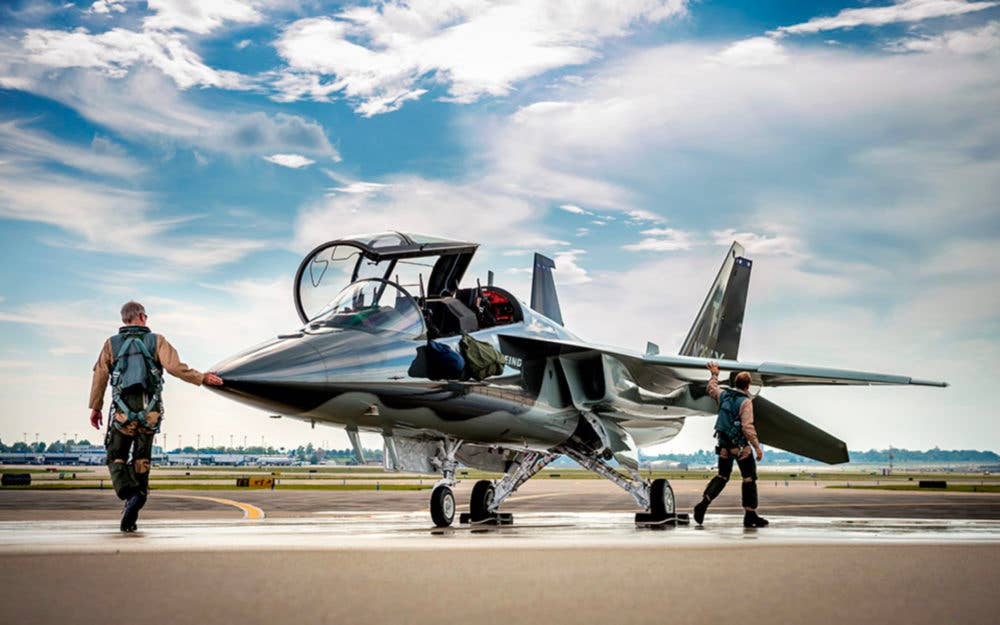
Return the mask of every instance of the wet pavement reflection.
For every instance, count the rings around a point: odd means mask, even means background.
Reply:
[[[652,529],[635,527],[628,515],[617,513],[517,513],[514,525],[502,527],[456,525],[445,529],[432,528],[427,513],[327,512],[308,518],[288,518],[253,520],[151,520],[142,522],[136,534],[122,534],[108,521],[0,521],[0,553],[93,553],[127,551],[271,550],[304,550],[490,548],[512,545],[531,548],[588,548],[592,547],[663,548],[741,543],[746,545],[873,543],[902,543],[935,544],[973,542],[1000,543],[1000,521],[831,518],[771,516],[772,526],[762,530],[743,529],[740,516],[726,515],[709,516],[704,527],[689,525]]]

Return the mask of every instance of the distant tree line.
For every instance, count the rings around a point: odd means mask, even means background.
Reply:
[[[309,444],[292,449],[258,446],[238,447],[216,446],[198,448],[191,446],[173,449],[167,453],[204,454],[282,455],[307,463],[335,462],[349,464],[355,461],[353,448],[326,449]],[[895,463],[1000,463],[1000,455],[992,451],[968,450],[945,450],[935,447],[929,450],[914,450],[893,448],[891,452]],[[0,453],[55,453],[70,452],[72,446],[88,446],[92,444],[88,439],[33,443],[17,442],[9,445],[0,440]],[[713,450],[700,450],[692,453],[672,453],[653,456],[640,454],[640,459],[644,461],[668,460],[695,465],[712,465],[718,460]],[[854,450],[849,452],[852,462],[870,464],[888,464],[890,449],[871,449],[866,451]],[[770,464],[821,464],[816,461],[788,452],[770,449],[766,451],[765,461]],[[365,460],[382,462],[382,449],[364,449]]]
[[[945,450],[935,447],[929,450],[915,450],[892,448],[893,463],[1000,463],[1000,455],[992,451],[968,450]],[[718,461],[714,451],[700,450],[693,453],[684,454],[680,453],[662,454],[655,456],[642,455],[641,459],[645,461],[667,460],[697,465],[701,464],[710,465]],[[872,449],[867,451],[853,450],[849,452],[851,462],[870,464],[889,464],[890,449]],[[765,461],[769,464],[781,463],[796,464],[823,464],[814,460],[788,452],[770,449],[765,452]]]
[[[317,447],[311,443],[294,449],[257,446],[239,447],[218,446],[197,448],[193,446],[186,446],[182,448],[176,448],[167,452],[173,454],[177,453],[192,454],[225,454],[248,455],[281,455],[300,461],[314,464],[323,462],[332,461],[348,464],[355,460],[353,448],[339,449],[325,449]],[[364,449],[365,460],[382,461],[382,450]]]
[[[0,439],[0,453],[45,453],[43,452],[55,453],[70,452],[72,446],[88,446],[92,444],[89,440],[84,439],[79,441],[72,440],[68,440],[64,442],[58,440],[51,443],[39,442],[35,443],[17,442],[7,445]]]

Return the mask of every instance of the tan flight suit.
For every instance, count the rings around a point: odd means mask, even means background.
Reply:
[[[162,416],[162,398],[160,404],[146,415],[146,420],[152,429],[140,426],[138,421],[128,421],[126,415],[116,409],[109,422],[105,442],[107,454],[106,460],[115,490],[120,499],[125,500],[137,493],[147,495],[153,438]],[[187,382],[201,386],[203,374],[180,361],[177,352],[162,335],[157,335],[156,350],[152,356],[162,369]],[[89,408],[101,412],[110,374],[114,367],[114,355],[109,338],[105,343],[94,366]],[[135,411],[145,406],[133,405],[125,398],[126,404]]]

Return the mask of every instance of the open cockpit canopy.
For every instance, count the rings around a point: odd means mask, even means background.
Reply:
[[[437,296],[444,292],[456,290],[478,246],[474,243],[454,241],[424,235],[395,232],[351,236],[325,243],[312,250],[299,266],[295,280],[294,297],[297,313],[304,324],[317,318],[331,303],[346,286],[360,280],[377,279],[393,282],[415,294]]]
[[[380,279],[364,279],[348,285],[306,326],[309,333],[320,333],[336,329],[355,329],[374,333],[383,332],[392,332],[412,338],[417,338],[425,335],[424,320],[420,309],[408,292],[390,282]]]

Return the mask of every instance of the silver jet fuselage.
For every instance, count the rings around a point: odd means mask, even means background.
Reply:
[[[537,393],[523,384],[519,363],[509,361],[502,375],[485,381],[431,380],[415,370],[415,361],[427,340],[392,331],[371,331],[359,328],[313,328],[307,325],[303,330],[280,337],[220,363],[217,367],[226,384],[216,390],[244,403],[280,415],[320,423],[326,423],[385,433],[404,431],[410,434],[447,435],[472,443],[547,449],[566,441],[578,427],[580,413],[562,393],[541,387]],[[570,332],[521,303],[524,321],[477,331],[470,336],[499,347],[498,334],[562,340],[578,340]],[[458,352],[460,336],[438,339]],[[675,434],[680,428],[680,423],[671,423],[669,430]],[[553,386],[559,381],[550,373]]]

